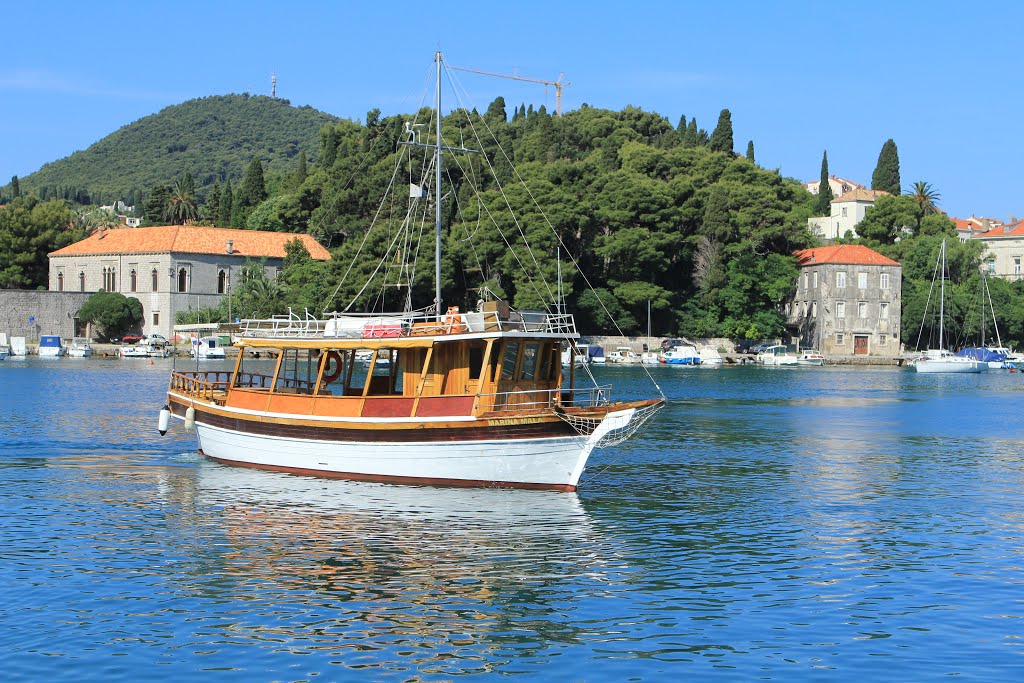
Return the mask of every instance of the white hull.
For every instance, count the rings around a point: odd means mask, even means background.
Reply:
[[[939,359],[923,358],[916,361],[914,368],[919,373],[979,373],[989,370],[988,363],[961,357],[947,357]]]
[[[64,347],[40,347],[37,354],[41,357],[56,358],[64,355]]]
[[[67,353],[68,357],[87,357],[91,356],[93,352],[91,348],[86,349],[78,348],[70,348]]]
[[[563,436],[537,439],[398,442],[381,441],[365,442],[337,442],[246,433],[202,423],[202,416],[197,414],[196,427],[201,449],[206,456],[226,463],[287,472],[386,482],[467,485],[493,484],[546,488],[575,488],[591,452],[604,434],[629,422],[635,413],[635,408],[609,414],[594,433],[588,436]]]
[[[759,358],[760,363],[766,366],[792,366],[799,365],[799,359],[794,356],[769,356],[771,357]]]

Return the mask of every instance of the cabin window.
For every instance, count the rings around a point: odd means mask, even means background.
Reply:
[[[177,292],[187,292],[187,276],[188,274],[186,268],[183,267],[179,269],[177,279]]]
[[[137,292],[137,273],[134,269],[130,271],[130,292]]]
[[[316,375],[318,358],[314,359],[311,349],[285,349],[279,359],[276,381],[274,385],[274,391],[280,393],[310,394],[316,379]]]
[[[515,371],[519,348],[519,342],[508,342],[505,346],[502,365],[501,375],[501,379],[506,380],[512,380],[515,375]]]
[[[217,288],[218,294],[222,294],[226,293],[226,289],[227,277],[226,271],[220,270],[218,274],[218,281]]]
[[[486,346],[478,346],[474,345],[469,347],[469,379],[474,380],[479,380],[482,370],[485,350]]]
[[[532,381],[536,378],[537,363],[539,358],[539,344],[531,343],[524,346],[523,357],[520,375],[520,379]]]
[[[57,291],[64,291],[64,275],[62,272],[58,274],[57,281]]]
[[[151,288],[153,292],[158,292],[158,271],[155,267],[151,273]]]

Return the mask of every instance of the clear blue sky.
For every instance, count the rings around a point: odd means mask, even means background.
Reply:
[[[929,181],[941,194],[940,206],[954,215],[1024,216],[1018,161],[1024,157],[1024,137],[1019,126],[1022,97],[1021,3],[903,2],[533,2],[257,2],[58,2],[5,4],[0,49],[0,185],[86,147],[124,125],[190,98],[244,91],[269,94],[271,71],[278,72],[278,96],[342,117],[362,119],[375,106],[387,114],[413,110],[419,104],[434,50],[440,47],[451,64],[554,80],[565,71],[564,110],[585,103],[614,110],[630,104],[665,115],[675,124],[683,113],[711,131],[722,108],[731,109],[738,152],[753,138],[759,163],[805,181],[819,177],[822,150],[827,148],[832,173],[868,184],[882,144],[891,136],[898,145],[904,191],[916,180]],[[511,107],[522,102],[554,107],[554,93],[541,86],[461,74],[460,79],[480,109],[501,93]],[[438,18],[425,13],[441,7]]]

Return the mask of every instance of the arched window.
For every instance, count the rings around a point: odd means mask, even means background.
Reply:
[[[222,294],[226,293],[227,275],[225,270],[220,270],[218,274],[218,294]]]
[[[183,267],[178,270],[178,292],[187,292],[187,270]]]
[[[158,289],[158,269],[154,268],[151,273],[152,287],[152,291],[157,293]]]
[[[79,273],[79,279],[80,289],[81,293],[86,291],[85,286],[85,275],[84,271]]]
[[[64,274],[62,273],[58,273],[57,282],[57,291],[64,291]]]
[[[110,269],[110,287],[109,291],[117,291],[117,286],[115,269],[112,266]]]
[[[102,271],[102,289],[105,291],[109,291],[109,281],[108,268],[103,266]]]
[[[137,292],[137,273],[134,269],[130,271],[130,292]]]

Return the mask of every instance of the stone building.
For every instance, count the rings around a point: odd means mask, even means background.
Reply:
[[[330,253],[309,235],[197,226],[161,226],[144,228],[123,228],[100,231],[85,239],[49,254],[49,290],[54,291],[95,292],[99,290],[116,291],[142,302],[144,317],[141,332],[145,334],[159,333],[170,339],[178,311],[217,306],[237,284],[242,268],[249,259],[265,259],[265,270],[269,278],[276,277],[283,264],[286,243],[300,239],[314,259],[330,260]]]
[[[867,209],[872,207],[878,198],[889,193],[881,190],[872,190],[856,188],[832,200],[831,205],[831,211],[829,216],[808,218],[808,225],[811,231],[821,239],[832,240],[843,237],[849,232],[853,237],[857,237],[856,226],[864,219]]]
[[[1011,281],[1024,279],[1024,221],[1018,221],[989,229],[988,231],[973,234],[971,239],[978,240],[985,244],[986,252],[983,257],[983,268],[989,276],[1003,278]]]
[[[862,245],[836,245],[796,251],[800,273],[792,301],[787,306],[787,325],[804,348],[816,348],[825,355],[854,355],[897,356],[900,352],[901,286],[902,268],[900,264]]]

